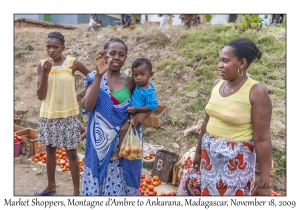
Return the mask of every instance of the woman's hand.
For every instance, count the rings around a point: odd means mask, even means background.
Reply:
[[[44,63],[42,67],[42,73],[43,75],[48,76],[52,68],[53,63],[53,59],[51,58],[47,58]]]
[[[133,129],[134,129],[138,126],[142,124],[147,117],[151,115],[151,112],[147,112],[149,113],[138,113],[133,116],[131,120],[129,120],[129,123],[131,123]]]
[[[110,65],[113,58],[106,56],[107,51],[105,50],[99,52],[97,57],[96,58],[96,64],[97,74],[102,75],[107,71]]]
[[[133,106],[131,106],[127,108],[127,111],[131,114],[135,114],[137,111],[137,109]]]
[[[199,170],[200,167],[201,155],[202,154],[196,153],[195,154],[193,162],[193,167],[197,170]]]
[[[270,196],[271,194],[271,187],[267,188],[266,186],[261,186],[261,189],[256,189],[254,190],[254,194],[252,195],[257,196]]]

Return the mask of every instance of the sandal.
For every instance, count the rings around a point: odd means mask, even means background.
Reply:
[[[48,192],[39,191],[37,192],[32,196],[50,196],[56,193],[56,191],[52,191]]]

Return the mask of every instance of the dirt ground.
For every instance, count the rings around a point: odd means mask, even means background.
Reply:
[[[31,196],[35,194],[39,190],[43,190],[47,184],[47,173],[41,169],[46,167],[38,163],[34,163],[28,160],[28,156],[22,154],[14,159],[14,196]],[[56,187],[57,187],[55,196],[71,196],[73,193],[73,186],[70,172],[66,172],[56,171]],[[178,187],[176,187],[170,183],[163,183],[155,188],[159,196],[161,192],[165,192],[176,191]],[[151,170],[143,168],[143,172],[147,177],[151,177]],[[80,177],[80,185],[81,183],[81,175]],[[43,171],[41,174],[40,171]]]
[[[30,196],[34,194],[37,190],[42,190],[46,187],[47,183],[47,175],[45,172],[40,174],[37,173],[43,166],[37,163],[33,163],[28,160],[28,156],[24,155],[20,155],[20,156],[14,159],[14,196]],[[57,188],[56,195],[60,196],[69,195],[73,195],[73,186],[70,172],[60,172],[56,171],[56,182]]]

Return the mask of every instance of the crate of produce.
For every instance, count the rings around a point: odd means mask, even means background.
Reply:
[[[168,116],[168,106],[166,105],[158,105],[157,109],[154,111],[153,111],[151,115],[145,119],[143,124],[147,126],[153,127],[157,128],[161,126]]]
[[[25,129],[25,127],[20,126],[16,124],[14,124],[14,133],[16,133],[18,131]]]
[[[34,129],[28,128],[21,130],[16,132],[16,135],[20,136],[23,138],[21,146],[21,154],[32,156],[36,153],[36,147],[38,144],[37,137],[37,133],[38,131]]]

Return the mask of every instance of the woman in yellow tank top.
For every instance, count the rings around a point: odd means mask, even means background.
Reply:
[[[244,38],[238,38],[229,42],[222,50],[220,54],[219,72],[221,78],[216,80],[213,84],[209,100],[205,109],[207,113],[202,124],[200,135],[193,163],[196,168],[200,167],[201,175],[201,195],[251,195],[255,194],[260,195],[270,195],[272,189],[269,187],[270,179],[271,143],[270,124],[272,109],[271,101],[266,90],[263,86],[247,76],[246,70],[252,62],[256,62],[261,58],[262,54],[251,40]],[[259,164],[260,178],[260,182],[255,184],[255,169],[256,159]]]
[[[70,162],[70,169],[73,181],[74,189],[73,195],[80,195],[79,188],[80,183],[79,178],[79,169],[78,158],[76,148],[81,145],[79,122],[76,117],[79,112],[76,96],[74,74],[76,70],[78,70],[85,75],[91,72],[77,59],[63,56],[62,53],[65,48],[64,42],[65,44],[64,36],[59,32],[50,32],[46,38],[46,51],[49,57],[46,59],[39,62],[37,67],[38,75],[38,84],[37,93],[38,97],[42,102],[40,112],[40,117],[38,131],[38,140],[46,145],[47,157],[46,166],[47,164],[47,170],[48,184],[46,188],[41,191],[36,192],[35,195],[44,196],[53,195],[56,191],[55,175],[56,161],[56,147],[66,148],[66,152]]]

